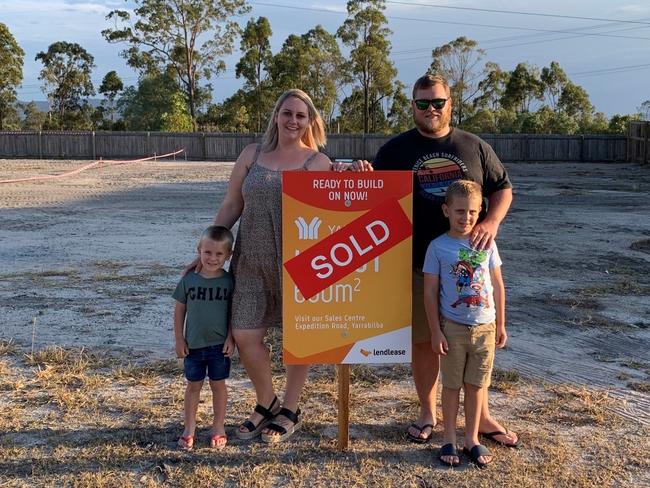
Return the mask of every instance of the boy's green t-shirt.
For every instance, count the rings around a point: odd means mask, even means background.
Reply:
[[[196,272],[189,273],[180,280],[172,296],[178,301],[186,305],[186,315],[184,335],[189,348],[193,349],[223,344],[227,338],[230,303],[233,287],[232,275],[225,271],[222,276],[215,278],[205,278]]]

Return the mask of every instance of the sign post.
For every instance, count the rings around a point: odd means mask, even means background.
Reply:
[[[283,172],[283,355],[285,364],[337,364],[339,387],[339,449],[346,449],[348,436],[349,364],[406,363],[411,362],[411,297],[412,173],[397,171],[373,172],[296,172]]]
[[[346,364],[336,365],[337,370],[338,392],[338,447],[340,451],[346,450],[348,448],[349,440],[349,394],[350,372],[350,365]]]

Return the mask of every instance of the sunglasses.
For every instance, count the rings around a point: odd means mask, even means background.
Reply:
[[[445,106],[448,99],[442,98],[437,98],[433,99],[418,99],[414,100],[415,105],[418,109],[423,111],[429,109],[427,108],[431,105],[434,109],[439,110]]]

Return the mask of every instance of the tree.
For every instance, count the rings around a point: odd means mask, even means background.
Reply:
[[[558,104],[560,95],[566,85],[569,81],[566,74],[557,61],[552,61],[549,67],[542,68],[540,78],[543,90],[551,107],[554,111],[558,111]]]
[[[349,97],[344,98],[340,105],[339,112],[339,116],[332,122],[336,127],[338,132],[347,133],[362,133],[364,130],[364,124],[367,120],[364,116],[364,94],[360,87],[355,87]],[[373,121],[373,132],[387,132],[388,126],[386,116],[380,104],[373,104],[371,107],[373,111],[369,114],[369,118]]]
[[[240,133],[252,131],[251,126],[254,123],[247,109],[250,105],[255,92],[249,92],[241,89],[220,104],[211,105],[208,109],[207,113],[203,121],[203,128],[224,132],[235,132]]]
[[[572,134],[578,132],[579,128],[577,121],[565,113],[556,113],[553,109],[545,105],[535,112],[525,112],[519,115],[521,124],[520,133],[541,134]]]
[[[248,90],[254,91],[256,103],[251,107],[256,123],[255,132],[262,132],[263,114],[268,113],[269,100],[264,100],[263,84],[266,78],[264,73],[268,72],[272,57],[270,46],[270,39],[272,32],[268,19],[260,16],[257,21],[249,20],[242,34],[240,49],[243,54],[236,66],[236,78],[242,77],[246,80],[244,86]]]
[[[589,116],[593,111],[593,106],[589,100],[589,97],[586,91],[581,87],[569,81],[562,89],[558,104],[558,107],[570,116],[575,116],[588,114]]]
[[[605,114],[601,112],[596,112],[598,113],[590,114],[582,118],[579,122],[580,124],[579,132],[585,134],[600,134],[609,133],[609,121],[605,115]]]
[[[543,91],[537,68],[533,67],[529,67],[526,63],[519,63],[509,76],[504,93],[501,99],[501,104],[505,109],[515,110],[518,114],[530,111],[530,105],[533,100],[541,100],[543,96]]]
[[[645,101],[637,108],[637,109],[643,120],[650,121],[650,99]]]
[[[15,112],[14,105],[16,101],[16,90],[21,84],[23,77],[22,69],[23,65],[24,52],[18,44],[6,25],[0,22],[0,65],[3,69],[0,69],[0,130],[4,129],[4,123],[5,119]]]
[[[485,78],[478,83],[478,92],[481,95],[477,95],[473,102],[475,108],[497,110],[500,106],[500,102],[504,94],[510,76],[508,72],[502,70],[497,63],[487,62],[485,66]]]
[[[139,81],[137,87],[130,86],[125,89],[117,102],[117,108],[121,112],[124,128],[128,130],[138,130],[157,131],[163,128],[163,115],[174,113],[173,103],[176,98],[177,94],[184,96],[174,79],[166,73],[142,77]]]
[[[466,118],[463,124],[463,129],[473,133],[495,133],[499,132],[499,129],[495,115],[495,111],[483,108],[477,110],[470,116]]]
[[[481,60],[486,54],[484,50],[477,48],[478,42],[461,36],[451,42],[435,48],[432,52],[433,60],[430,67],[430,72],[441,74],[446,78],[449,84],[454,102],[454,115],[457,126],[463,123],[465,113],[470,109],[469,103],[479,90],[479,77],[478,66]]]
[[[124,42],[131,46],[121,53],[129,65],[145,73],[163,73],[168,67],[173,70],[186,98],[194,127],[196,128],[198,84],[201,77],[208,79],[225,70],[225,62],[220,58],[231,53],[240,28],[232,17],[246,13],[251,9],[244,0],[134,0],[136,7],[132,12],[137,21],[132,22],[130,12],[125,10],[114,10],[108,14],[107,19],[115,21],[115,28],[103,30],[102,34],[109,43]]]
[[[311,65],[306,51],[306,47],[303,38],[296,34],[290,34],[283,43],[279,52],[273,56],[269,69],[270,78],[274,95],[278,95],[288,89],[293,88],[302,88],[304,81],[308,76]]]
[[[161,115],[161,126],[159,130],[169,132],[189,132],[193,130],[193,122],[187,110],[187,105],[184,100],[183,96],[181,92],[175,92],[171,97],[169,110]]]
[[[624,115],[616,114],[611,117],[609,122],[608,131],[613,134],[626,134],[630,122],[640,120],[640,114],[630,114]]]
[[[305,80],[304,89],[312,98],[328,124],[332,117],[337,102],[339,89],[346,80],[344,69],[345,61],[341,53],[335,36],[324,29],[320,24],[302,36],[306,51],[307,57],[310,61],[308,74]]]
[[[412,125],[412,119],[410,98],[405,94],[404,90],[407,86],[398,80],[392,98],[392,103],[388,115],[388,122],[391,132],[396,133],[403,132],[409,129]]]
[[[82,112],[87,111],[87,98],[96,94],[91,80],[91,71],[95,67],[93,56],[77,43],[69,43],[64,40],[51,44],[46,52],[39,52],[34,59],[42,62],[43,67],[38,78],[44,82],[43,90],[58,116],[58,125],[67,128],[71,128],[77,125],[79,121],[83,119]],[[66,113],[76,111],[77,113],[70,113],[66,120]]]
[[[347,4],[348,17],[337,31],[337,35],[345,45],[351,47],[348,66],[349,72],[356,82],[356,86],[360,91],[362,98],[363,132],[375,131],[380,124],[378,116],[381,111],[381,103],[383,99],[391,95],[393,91],[393,80],[396,75],[396,70],[389,56],[391,45],[388,37],[392,33],[386,26],[387,20],[383,13],[385,6],[385,0],[349,0]]]
[[[32,101],[24,105],[23,110],[24,117],[22,123],[22,130],[42,130],[47,116],[46,113],[39,110],[35,102]]]
[[[123,82],[116,71],[110,71],[105,75],[99,88],[99,92],[105,96],[107,103],[104,109],[109,115],[111,124],[114,120],[115,108],[115,101],[118,95],[124,88]],[[102,106],[104,106],[104,102],[102,102]]]
[[[302,36],[290,35],[286,40],[281,49],[273,58],[270,68],[273,92],[277,95],[290,88],[300,88],[309,94],[317,108],[323,115],[325,121],[329,126],[337,101],[337,92],[346,79],[343,72],[344,59],[341,54],[335,37],[318,24]]]

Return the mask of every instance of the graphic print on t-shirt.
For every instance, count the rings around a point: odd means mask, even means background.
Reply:
[[[485,286],[487,267],[487,251],[483,250],[482,251],[460,248],[458,254],[458,261],[451,268],[450,273],[456,277],[456,290],[458,294],[458,299],[450,305],[454,308],[459,306],[489,308],[488,291]]]
[[[187,301],[225,301],[230,299],[231,291],[227,288],[219,286],[210,287],[192,286],[187,289]]]
[[[447,188],[455,181],[462,178],[467,170],[464,163],[457,157],[451,154],[443,153],[433,153],[424,156],[417,160],[414,166],[414,169],[419,186],[419,191],[420,195],[428,199],[439,202],[443,202],[445,197]]]

